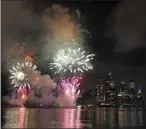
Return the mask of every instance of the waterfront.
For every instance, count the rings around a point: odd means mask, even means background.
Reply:
[[[2,123],[4,128],[86,128],[107,129],[144,129],[144,117],[145,111],[141,109],[137,109],[131,108],[132,109],[122,108],[95,108],[91,109],[71,108],[55,108],[49,109],[33,108],[35,109],[27,108],[3,108]]]

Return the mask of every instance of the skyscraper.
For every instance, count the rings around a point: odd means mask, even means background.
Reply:
[[[135,85],[134,80],[129,80],[128,84],[129,86],[129,88],[135,88]]]
[[[108,102],[109,100],[110,88],[109,82],[108,79],[105,83],[105,101]]]
[[[99,83],[101,92],[102,90],[103,92],[104,86],[104,79],[102,78],[100,78]]]
[[[100,89],[100,102],[104,102],[105,100],[104,85],[104,79],[102,78],[101,77],[99,81],[101,82],[99,83]]]
[[[96,101],[96,103],[100,103],[100,85],[95,85],[94,97]]]
[[[126,84],[126,82],[122,81],[121,80],[120,86],[121,84],[120,91],[118,94],[118,102],[120,105],[123,104],[129,103],[130,99],[130,96],[128,92],[128,88]]]
[[[121,92],[128,93],[128,85],[127,87],[126,82],[122,81],[121,80],[120,87],[121,85],[120,90]]]
[[[144,104],[144,100],[142,92],[140,88],[141,87],[139,87],[136,97],[136,104],[140,105],[140,106]]]
[[[111,87],[113,87],[114,86],[112,82],[112,77],[113,79],[112,74],[112,72],[111,72],[109,73],[108,73],[106,82],[105,83],[105,100],[107,103],[111,101],[110,95],[111,93]]]
[[[135,98],[136,96],[135,95],[136,93],[134,80],[129,80],[128,84],[129,86],[129,92],[131,99],[131,103],[130,101],[131,104],[135,103]]]
[[[112,72],[109,72],[107,78],[107,80],[110,80],[108,81],[112,80],[113,76],[112,78]]]
[[[117,95],[115,87],[115,83],[112,79],[109,84],[110,88],[109,99],[108,97],[109,101],[110,104],[115,104],[116,102]]]

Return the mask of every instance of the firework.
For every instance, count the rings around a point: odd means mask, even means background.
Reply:
[[[74,76],[66,79],[61,78],[61,82],[60,82],[59,86],[65,89],[68,88],[73,87],[78,88],[79,84],[80,86],[80,81],[82,78],[83,77],[78,77]]]
[[[94,54],[85,54],[87,53],[83,50],[82,52],[81,48],[76,49],[72,48],[68,48],[70,49],[65,49],[59,50],[57,54],[54,58],[54,61],[55,62],[51,63],[51,68],[49,69],[54,69],[56,70],[55,73],[63,73],[68,71],[72,73],[83,73],[85,71],[92,70],[93,68],[92,64],[91,63],[92,59],[93,61]]]
[[[32,65],[32,63],[30,62],[25,62],[23,63],[17,63],[16,66],[13,67],[12,70],[9,70],[11,75],[10,77],[11,81],[11,84],[14,84],[14,87],[18,87],[23,88],[28,87],[30,88],[31,86],[36,84],[39,78],[38,77],[38,71],[35,69],[37,68],[36,65]]]
[[[71,101],[75,102],[78,97],[79,97],[80,91],[79,89],[78,91],[78,89],[80,85],[80,79],[81,81],[82,77],[77,77],[76,76],[69,78],[65,79],[61,78],[61,80],[58,86],[58,88],[62,89],[62,91],[64,95],[65,96],[69,96],[71,100]]]
[[[24,62],[22,61],[29,62],[34,62],[36,63],[38,61],[39,57],[38,50],[37,50],[32,46],[30,45],[28,46],[23,43],[17,43],[15,47],[14,45],[14,49],[13,47],[10,54],[9,54],[10,56],[8,58],[8,65],[10,68],[12,63],[15,64],[18,62]]]
[[[18,91],[17,92],[18,98],[19,98],[23,100],[27,100],[28,94],[28,92],[26,88],[20,88],[16,90]]]
[[[20,103],[22,103],[23,106],[24,104],[28,98],[28,92],[26,88],[20,88],[18,89],[17,90],[17,96]]]
[[[33,46],[28,46],[24,45],[23,44],[22,49],[23,50],[20,57],[26,62],[35,62],[36,63],[39,59],[39,54],[37,53],[39,53],[37,49],[36,50],[37,47],[34,48]]]
[[[65,88],[65,93],[67,96],[71,96],[73,100],[77,98],[78,98],[79,94],[80,94],[80,90],[78,90],[78,93],[75,88],[76,87],[71,87],[66,89]]]

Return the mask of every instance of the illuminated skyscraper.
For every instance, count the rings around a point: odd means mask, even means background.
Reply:
[[[104,88],[104,79],[102,78],[100,78],[99,83],[101,92],[103,92]]]
[[[134,80],[129,80],[128,84],[129,86],[129,90],[131,88],[135,88],[135,85]]]
[[[108,79],[109,81],[113,79],[112,74],[112,72],[109,72],[107,77],[107,81]]]
[[[131,102],[129,103],[134,104],[135,103],[135,99],[136,95],[135,97],[136,93],[135,87],[134,80],[129,80],[128,84],[129,86],[129,93],[131,98]]]
[[[108,102],[109,100],[110,89],[109,83],[108,79],[105,83],[105,101]]]
[[[97,103],[100,99],[100,86],[99,85],[95,85],[94,92],[94,97]]]
[[[140,86],[136,95],[136,104],[138,104],[140,106],[144,104],[144,100],[142,92],[140,88]]]
[[[101,77],[99,81],[101,82],[99,82],[100,92],[100,96],[99,99],[100,97],[100,102],[105,102],[105,98],[104,87],[104,79],[102,78]]]
[[[104,87],[104,82],[103,78],[100,78],[99,80],[99,84],[94,86],[93,93],[94,91],[94,96],[93,96],[96,102],[96,104],[99,104],[105,101]]]
[[[125,104],[130,102],[130,96],[128,92],[128,88],[126,84],[126,82],[122,81],[121,80],[120,86],[121,84],[120,91],[118,94],[118,99],[117,97],[118,101],[118,105],[119,104],[122,105],[120,104]]]
[[[112,72],[108,73],[106,82],[105,83],[105,100],[108,104],[111,100],[111,96],[110,98],[111,94],[111,88],[112,90],[114,86],[115,86],[112,80],[113,79],[112,74]]]
[[[109,103],[112,104],[116,104],[117,92],[116,94],[115,83],[112,79],[112,82],[111,80],[109,84],[110,88],[110,91],[109,96],[108,100],[109,98]]]
[[[122,81],[121,80],[120,86],[121,84],[120,91],[121,92],[128,93],[128,88],[126,84],[126,82]]]

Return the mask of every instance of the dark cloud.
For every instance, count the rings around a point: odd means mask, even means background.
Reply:
[[[84,80],[84,84],[85,86],[83,88],[91,89],[94,85],[99,83],[99,78],[102,77],[105,79],[106,79],[107,75],[109,72],[113,72],[113,78],[116,82],[116,88],[119,89],[120,85],[120,81],[123,80],[127,82],[129,81],[127,80],[134,80],[136,84],[136,88],[141,87],[142,91],[145,92],[146,88],[145,86],[146,82],[145,78],[146,76],[146,67],[144,66],[138,67],[140,66],[130,66],[119,64],[107,64],[99,62],[97,62],[96,67],[95,66],[92,72],[93,73],[88,73],[88,74]]]
[[[146,10],[145,5],[146,7],[146,1],[144,0],[125,0],[120,3],[114,8],[113,12],[107,22],[108,28],[106,32],[106,35],[112,39],[114,41],[115,45],[115,50],[118,51],[128,51],[139,48],[140,47],[145,47],[146,45],[145,33],[146,31]]]

